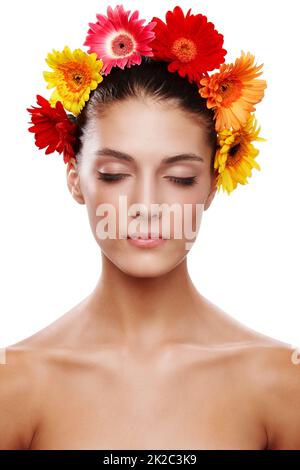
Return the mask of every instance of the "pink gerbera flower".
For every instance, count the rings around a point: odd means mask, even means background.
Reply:
[[[124,11],[123,5],[117,5],[114,10],[109,5],[107,8],[107,16],[100,14],[96,15],[98,21],[95,23],[89,23],[89,30],[84,45],[89,46],[88,53],[95,52],[100,60],[101,58],[103,62],[102,72],[105,76],[110,73],[112,67],[117,66],[123,69],[125,66],[138,65],[141,63],[141,56],[153,56],[152,50],[149,44],[155,37],[155,33],[151,31],[155,26],[157,22],[151,22],[143,26],[144,20],[138,18],[139,12],[135,10],[129,18],[130,11]]]

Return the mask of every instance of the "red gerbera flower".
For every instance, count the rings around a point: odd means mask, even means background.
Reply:
[[[191,8],[189,9],[185,18],[181,8],[177,5],[173,11],[166,12],[166,24],[160,19],[154,16],[151,20],[158,23],[153,30],[156,36],[151,45],[153,53],[155,59],[161,60],[169,62],[168,69],[172,73],[178,71],[179,75],[183,77],[187,75],[190,82],[200,80],[207,71],[211,71],[218,67],[224,62],[227,51],[222,48],[224,37],[216,31],[213,23],[207,21],[207,17],[201,14],[194,15],[190,15]]]
[[[95,52],[103,62],[102,72],[105,76],[110,73],[112,67],[117,66],[124,70],[125,66],[130,67],[135,64],[139,65],[141,62],[141,56],[153,56],[152,51],[148,44],[153,40],[155,34],[151,31],[155,25],[155,22],[144,25],[145,19],[139,19],[139,12],[135,11],[130,15],[131,11],[124,11],[123,5],[117,5],[113,10],[111,6],[107,6],[107,16],[100,14],[96,15],[98,21],[95,23],[89,23],[90,28],[84,44],[90,47],[88,53]]]
[[[31,123],[34,125],[27,129],[31,132],[35,133],[35,144],[40,149],[48,147],[45,152],[47,155],[56,151],[60,154],[63,152],[63,158],[66,164],[75,154],[73,147],[76,141],[76,135],[77,125],[71,121],[65,111],[61,102],[57,100],[55,107],[51,107],[50,103],[46,99],[39,95],[37,95],[37,102],[40,107],[27,108],[27,110],[31,115]]]

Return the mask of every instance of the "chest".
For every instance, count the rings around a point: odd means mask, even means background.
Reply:
[[[32,444],[32,448],[39,449],[247,449],[264,448],[265,437],[259,424],[255,407],[255,402],[244,387],[216,371],[189,369],[158,374],[145,367],[144,369],[130,369],[117,373],[107,370],[95,372],[57,374],[56,380],[48,384],[43,401],[40,425]]]

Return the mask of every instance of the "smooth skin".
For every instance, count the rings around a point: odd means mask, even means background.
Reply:
[[[216,192],[215,182],[209,171],[211,153],[201,123],[171,103],[158,103],[149,98],[138,98],[114,104],[88,128],[82,152],[83,159],[79,166],[73,159],[68,163],[66,175],[68,188],[76,202],[86,205],[91,229],[101,253],[101,274],[94,288],[88,296],[52,324],[30,337],[6,349],[6,364],[0,365],[0,449],[300,449],[300,363],[292,346],[259,333],[241,324],[198,292],[188,273],[185,240],[171,238],[162,246],[150,249],[134,247],[125,239],[98,240],[96,228],[97,224],[96,207],[103,202],[108,202],[117,208],[118,196],[126,193],[129,203],[142,202],[148,207],[151,203],[202,203],[205,211],[209,208]],[[179,161],[162,165],[162,158],[179,153],[193,153],[203,157],[203,161]],[[121,159],[108,155],[97,155],[97,150],[106,147],[131,155],[133,159]],[[126,175],[123,179],[111,183],[98,179],[98,171]],[[197,182],[192,186],[177,184],[171,177],[183,178],[197,175]]]

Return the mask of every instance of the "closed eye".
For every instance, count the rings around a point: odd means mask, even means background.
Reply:
[[[116,174],[99,172],[98,170],[98,179],[99,179],[106,182],[112,182],[119,181],[125,178],[126,178],[127,174],[117,173]],[[185,185],[191,185],[195,184],[197,180],[197,176],[187,177],[178,177],[168,176],[164,178],[166,178],[170,180],[172,182],[176,184]]]
[[[98,179],[108,182],[118,181],[125,178],[128,175],[124,174],[115,174],[98,172]]]
[[[170,176],[172,177],[165,177],[167,178],[171,181],[175,183],[175,184],[188,185],[192,185],[196,183],[197,179],[197,177],[196,176],[190,177],[174,177]]]

